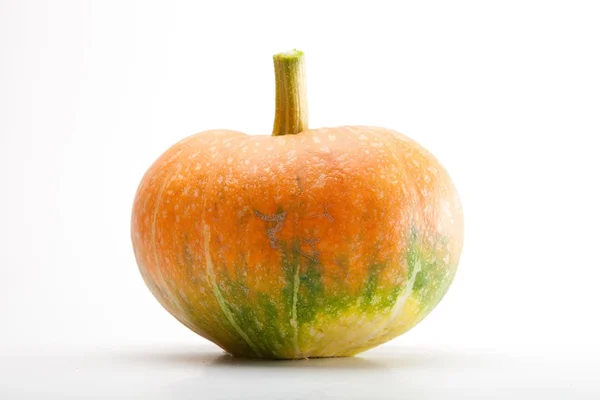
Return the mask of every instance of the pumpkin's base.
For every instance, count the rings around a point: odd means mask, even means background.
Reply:
[[[325,355],[311,356],[313,355],[305,356],[301,355],[293,357],[267,356],[257,356],[253,354],[240,354],[236,353],[226,352],[226,355],[236,359],[242,360],[255,361],[292,361],[297,360],[326,359],[343,358],[347,358],[354,357],[357,353],[345,354]]]

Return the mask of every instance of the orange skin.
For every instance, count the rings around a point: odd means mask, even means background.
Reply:
[[[308,130],[295,135],[271,136],[251,136],[228,130],[207,131],[188,137],[167,150],[150,168],[140,184],[133,207],[132,238],[137,262],[144,280],[159,302],[184,325],[233,354],[248,357],[296,358],[352,355],[384,342],[410,329],[429,313],[446,292],[456,270],[462,245],[463,221],[460,202],[450,178],[438,161],[420,145],[397,132],[377,127],[349,126]]]

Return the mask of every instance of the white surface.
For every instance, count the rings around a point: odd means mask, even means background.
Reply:
[[[134,347],[92,348],[26,355],[10,353],[0,363],[0,373],[7,380],[0,385],[0,393],[14,399],[38,397],[48,399],[60,398],[187,399],[260,400],[279,399],[509,399],[515,398],[542,399],[599,399],[600,391],[597,381],[600,364],[597,355],[569,353],[538,354],[530,351],[457,350],[430,348],[405,348],[387,345],[353,358],[269,362],[265,361],[235,359],[217,351],[210,345],[195,347]]]
[[[139,393],[142,389],[168,391],[180,395],[202,391],[200,398],[215,398],[217,386],[223,398],[269,398],[288,390],[299,398],[366,397],[373,391],[383,398],[476,396],[481,391],[498,398],[533,398],[542,393],[559,398],[597,398],[599,384],[591,379],[598,368],[600,249],[599,171],[600,101],[600,14],[598,2],[391,2],[139,1],[4,1],[0,2],[0,283],[0,398],[48,397],[44,393],[65,394]],[[195,354],[206,345],[162,310],[143,284],[136,267],[129,239],[130,207],[137,184],[147,167],[167,146],[192,133],[213,128],[231,128],[254,134],[269,134],[275,105],[271,54],[295,47],[305,50],[311,127],[369,123],[396,129],[420,141],[444,163],[459,189],[465,210],[466,237],[462,261],[453,287],[434,313],[412,331],[392,343],[393,353],[371,352],[364,361],[354,360],[304,364],[240,365]]]

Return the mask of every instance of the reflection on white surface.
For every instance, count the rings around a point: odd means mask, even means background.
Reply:
[[[62,398],[70,396],[78,398],[185,399],[400,399],[507,399],[534,398],[555,399],[600,399],[600,385],[595,381],[600,362],[591,355],[585,357],[525,354],[517,352],[500,354],[483,351],[445,351],[384,346],[353,358],[325,359],[290,361],[267,361],[235,359],[218,351],[212,345],[195,348],[164,349],[158,348],[116,348],[100,350],[66,351],[58,349],[25,353],[14,351],[0,361],[0,398]]]

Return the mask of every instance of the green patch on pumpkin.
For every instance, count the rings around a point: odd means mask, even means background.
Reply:
[[[369,276],[366,282],[361,296],[360,297],[360,307],[364,312],[375,313],[379,313],[384,312],[393,306],[400,292],[400,287],[387,284],[381,285],[379,279],[384,270],[389,265],[381,263],[372,265],[369,269]]]
[[[334,320],[349,310],[368,315],[384,313],[391,309],[406,289],[410,278],[416,273],[412,287],[412,294],[422,306],[420,315],[424,316],[441,300],[451,282],[452,277],[442,260],[445,255],[425,247],[417,231],[413,229],[405,257],[408,268],[408,275],[401,285],[381,284],[380,277],[385,268],[394,266],[381,263],[370,266],[368,276],[359,295],[351,295],[342,279],[333,287],[325,285],[322,273],[322,264],[317,254],[308,255],[302,252],[299,241],[284,242],[280,240],[282,274],[285,284],[280,294],[253,292],[246,285],[247,266],[243,260],[238,260],[233,276],[221,274],[218,284],[228,309],[237,325],[242,329],[263,357],[277,358],[288,357],[295,354],[295,336],[305,324],[312,325],[319,316],[326,316]],[[239,341],[238,334],[225,319],[221,327],[229,331],[229,335]],[[343,265],[348,256],[338,255],[336,259],[338,263]],[[199,321],[198,326],[206,326]],[[296,274],[298,278],[296,287]],[[222,266],[222,270],[228,270]]]
[[[427,313],[439,303],[447,291],[452,281],[453,277],[448,265],[443,262],[444,257],[449,256],[441,251],[436,254],[435,250],[423,245],[418,235],[413,232],[407,252],[407,260],[409,271],[411,277],[418,262],[420,266],[420,270],[417,274],[413,287],[413,292],[422,306],[422,313]],[[444,243],[444,237],[436,238],[435,243]],[[446,249],[443,245],[441,248]]]
[[[220,288],[228,309],[236,323],[245,333],[263,357],[274,358],[281,358],[286,356],[292,343],[293,331],[287,316],[287,304],[278,304],[267,293],[254,292],[249,289],[245,282],[245,275],[236,270],[236,279],[224,276],[218,282]]]

